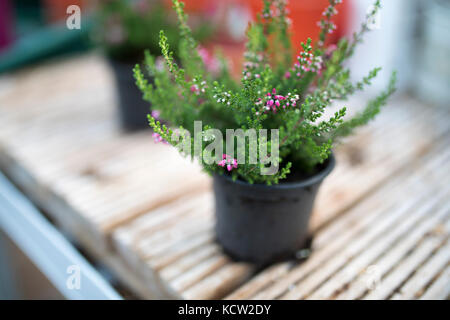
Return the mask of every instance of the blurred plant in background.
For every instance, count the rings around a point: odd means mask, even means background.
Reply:
[[[119,103],[119,118],[122,128],[126,130],[132,130],[148,128],[146,117],[149,111],[150,104],[142,99],[142,93],[136,88],[131,70],[135,63],[141,63],[144,58],[143,54],[144,50],[148,50],[154,54],[158,52],[159,31],[164,29],[171,38],[170,43],[176,56],[178,56],[178,44],[180,40],[176,16],[172,11],[165,0],[97,0],[92,38],[103,50],[107,57],[115,77]],[[199,14],[193,21],[191,25],[195,34],[199,39],[204,40],[211,36],[214,31],[208,16]]]
[[[96,25],[94,32],[94,40],[102,46],[107,55],[111,58],[123,61],[137,62],[142,55],[144,50],[149,49],[153,54],[159,51],[158,43],[160,30],[165,30],[171,40],[169,42],[175,53],[178,53],[177,47],[179,40],[179,35],[176,18],[167,7],[165,1],[159,0],[99,0],[98,2]],[[210,22],[206,16],[202,16],[201,19],[194,17],[193,28],[196,38],[202,41],[213,35],[213,29]]]

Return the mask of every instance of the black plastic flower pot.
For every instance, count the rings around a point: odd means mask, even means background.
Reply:
[[[308,231],[309,222],[316,195],[322,182],[335,166],[335,156],[331,155],[320,167],[316,174],[301,181],[281,183],[277,185],[270,186],[258,184],[251,184],[238,180],[234,181],[227,175],[215,175],[213,180],[215,197],[216,229],[216,238],[227,254],[236,260],[250,262],[261,266],[284,260],[294,258],[298,251],[305,248],[311,236]]]
[[[131,131],[149,128],[147,116],[150,112],[150,103],[142,99],[142,93],[136,85],[132,70],[135,64],[111,59],[109,59],[114,75],[117,88],[118,98],[118,112],[120,124],[124,130]]]

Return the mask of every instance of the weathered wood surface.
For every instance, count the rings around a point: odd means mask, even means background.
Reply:
[[[336,150],[337,167],[323,185],[317,200],[311,228],[315,233],[312,255],[303,263],[282,263],[258,272],[250,264],[232,262],[214,241],[213,201],[209,178],[201,172],[198,166],[179,156],[176,151],[166,145],[153,143],[150,132],[125,134],[120,131],[115,120],[115,99],[112,79],[105,63],[98,56],[85,56],[42,66],[0,77],[0,168],[64,228],[72,233],[77,240],[111,268],[128,285],[143,298],[314,299],[376,299],[447,298],[450,290],[449,212],[450,140],[448,111],[424,106],[407,97],[396,97],[375,122],[360,131]]]

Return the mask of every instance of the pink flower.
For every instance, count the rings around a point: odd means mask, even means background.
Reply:
[[[289,93],[285,96],[276,94],[276,89],[272,89],[272,93],[267,93],[264,98],[258,98],[254,105],[258,106],[262,104],[264,107],[262,111],[265,113],[271,111],[275,114],[279,108],[285,109],[290,106],[296,107],[300,97],[298,94]],[[260,114],[259,110],[256,115]]]
[[[222,160],[217,164],[222,167],[226,167],[228,171],[232,171],[232,169],[236,169],[238,166],[237,160],[228,155],[224,154],[223,153]]]
[[[162,141],[162,136],[161,138],[160,134],[154,132],[152,135],[152,138],[153,136],[155,142],[157,143]]]
[[[161,137],[161,135],[155,132],[152,135],[153,139],[154,137],[154,142],[157,143],[161,142],[167,144],[168,142]]]
[[[160,111],[156,110],[152,110],[151,112],[151,116],[156,119],[159,119],[160,115]]]
[[[191,86],[190,89],[191,92],[197,95],[199,95],[200,92],[198,91],[200,91],[198,85],[195,84]]]
[[[207,70],[208,71],[214,74],[217,74],[220,70],[220,63],[218,59],[214,56],[206,49],[202,47],[201,46],[198,50],[198,54],[199,54]]]
[[[329,57],[337,48],[338,47],[334,44],[332,44],[328,46],[325,52],[325,55]]]
[[[301,52],[297,58],[298,61],[294,64],[293,71],[296,72],[297,77],[303,77],[304,74],[310,72],[316,73],[320,71],[322,67],[322,56],[315,56],[312,52],[311,54],[312,47],[307,47]]]

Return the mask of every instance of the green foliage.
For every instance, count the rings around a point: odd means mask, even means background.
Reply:
[[[293,64],[285,0],[264,0],[264,10],[257,20],[249,26],[247,47],[241,80],[239,84],[231,78],[223,58],[219,59],[220,71],[211,72],[209,63],[199,55],[199,48],[187,23],[187,17],[183,10],[183,4],[177,0],[173,0],[174,8],[178,16],[180,35],[180,66],[173,60],[172,47],[165,32],[160,32],[159,43],[165,62],[165,66],[157,66],[153,57],[146,52],[146,65],[148,74],[156,80],[150,85],[138,64],[134,70],[136,81],[146,100],[152,101],[153,108],[160,111],[160,117],[183,132],[189,132],[189,136],[181,135],[184,142],[193,142],[195,120],[201,120],[203,125],[201,149],[205,150],[209,139],[205,136],[208,128],[217,128],[225,138],[227,129],[270,129],[279,129],[279,156],[275,161],[281,169],[274,175],[261,175],[265,159],[259,158],[257,163],[252,163],[249,158],[250,143],[246,139],[243,146],[235,146],[245,150],[246,162],[239,162],[236,168],[221,166],[216,163],[208,164],[199,158],[206,172],[231,174],[234,179],[241,179],[251,183],[276,184],[292,175],[310,174],[329,157],[334,143],[341,137],[348,135],[357,127],[366,124],[377,115],[395,89],[395,72],[387,89],[369,102],[365,109],[350,118],[346,117],[347,108],[343,107],[330,116],[325,116],[325,112],[334,101],[346,100],[349,96],[369,85],[381,68],[375,68],[365,77],[355,84],[350,81],[350,71],[343,64],[354,52],[354,48],[368,29],[368,23],[364,22],[360,31],[355,34],[352,40],[341,39],[333,51],[324,47],[327,35],[334,30],[330,19],[339,0],[330,0],[330,5],[325,10],[319,42],[313,45],[310,39],[302,45],[302,50]],[[180,139],[173,139],[173,132],[149,114],[149,123],[157,134],[173,146],[180,146]],[[272,139],[257,134],[258,146],[271,150]],[[376,1],[373,12],[368,13],[367,19],[373,19],[381,5]]]

